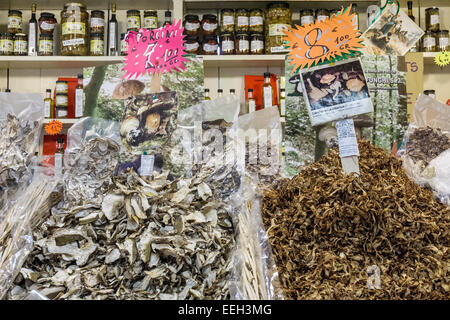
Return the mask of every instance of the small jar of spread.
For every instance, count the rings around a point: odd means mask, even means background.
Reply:
[[[184,44],[185,48],[185,52],[189,54],[200,54],[200,44],[199,40],[197,36],[187,36]]]
[[[184,33],[191,36],[196,36],[199,34],[200,28],[200,21],[198,15],[187,15],[185,16],[184,25]]]
[[[15,35],[14,44],[14,55],[17,56],[26,56],[27,54],[27,36],[26,34],[18,33]]]
[[[237,33],[235,42],[236,54],[241,54],[239,55],[245,54],[249,54],[250,44],[249,39],[249,35],[246,33]]]
[[[67,96],[68,90],[68,83],[67,81],[59,80],[57,81],[56,82],[56,88],[55,90],[56,94],[66,94]]]
[[[147,10],[149,11],[144,11],[144,28],[150,30],[159,28],[158,27],[158,20],[157,11],[155,10]]]
[[[249,26],[249,31],[252,32],[261,32],[261,34],[264,30],[264,19],[263,21],[264,14],[263,10],[259,9],[252,9],[251,11],[250,9]]]
[[[437,34],[437,51],[448,51],[450,50],[449,41],[449,31],[447,30],[440,30]]]
[[[237,9],[236,12],[235,27],[235,31],[238,32],[248,32],[249,26],[249,13],[247,9]]]
[[[140,11],[138,10],[128,10],[127,13],[127,31],[136,31],[136,33],[141,26],[140,15]]]
[[[54,14],[46,12],[42,12],[39,19],[39,27],[41,34],[46,34],[53,35],[53,34],[57,21]]]
[[[201,27],[203,35],[215,35],[217,31],[218,24],[217,21],[217,17],[214,15],[208,14],[204,14],[201,23]]]
[[[90,37],[90,55],[93,56],[103,56],[104,54],[104,37],[103,33],[92,33]]]
[[[310,9],[305,9],[300,12],[300,18],[301,26],[304,26],[309,24],[314,23],[314,15],[312,10]]]
[[[8,27],[7,32],[13,34],[22,32],[22,12],[18,10],[9,10],[8,13]]]
[[[235,14],[233,9],[222,9],[221,12],[221,21],[220,19],[221,32],[234,32],[235,24]]]
[[[230,32],[226,32],[222,33],[220,38],[221,48],[221,54],[226,55],[230,55],[235,53],[235,45],[233,37],[233,34]]]
[[[203,54],[206,55],[217,55],[217,51],[218,47],[217,39],[215,35],[207,35],[203,37],[202,50]]]
[[[38,50],[39,56],[52,56],[53,54],[53,36],[50,34],[41,34],[39,38],[39,45]]]
[[[67,93],[57,93],[55,99],[56,118],[65,118],[67,117],[68,101]]]
[[[8,56],[14,54],[14,39],[13,34],[9,33],[1,33],[0,36],[0,55]]]
[[[433,32],[428,30],[425,33],[424,37],[423,35],[423,45],[422,43],[423,48],[422,52],[435,52],[436,50],[436,37],[435,32]]]
[[[428,31],[433,31],[437,32],[440,28],[439,9],[440,8],[434,7],[431,8],[427,8],[425,11],[426,17],[425,15],[426,29]]]
[[[92,12],[91,10],[90,29],[90,33],[93,34],[98,33],[102,33],[103,35],[105,28],[105,15],[103,11],[99,10],[93,10]]]
[[[263,54],[264,52],[264,34],[261,32],[255,32],[257,33],[252,33],[250,37],[250,53],[253,54]]]
[[[328,18],[329,18],[330,14],[330,12],[326,9],[318,9],[316,12],[316,20],[319,22],[323,21]]]
[[[128,42],[126,40],[126,35],[128,34],[122,33],[121,36],[121,54],[122,56],[126,56],[127,55],[128,47]]]

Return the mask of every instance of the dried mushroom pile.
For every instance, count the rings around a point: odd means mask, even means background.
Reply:
[[[408,141],[406,149],[406,154],[414,160],[414,162],[423,162],[424,166],[428,166],[429,162],[438,156],[444,151],[450,148],[450,141],[449,137],[442,133],[440,129],[434,129],[430,127],[420,128],[415,129],[413,133],[408,137]]]
[[[361,177],[345,176],[342,171],[338,151],[333,150],[319,161],[311,165],[290,181],[286,181],[277,188],[266,193],[263,204],[263,219],[274,253],[285,297],[291,299],[450,299],[450,209],[435,201],[431,192],[421,188],[409,180],[401,167],[401,162],[366,141],[359,141]],[[369,267],[373,269],[380,268],[380,289],[367,287],[369,278],[375,275],[366,273]]]

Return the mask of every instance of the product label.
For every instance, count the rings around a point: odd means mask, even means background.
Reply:
[[[46,100],[44,106],[44,116],[45,118],[49,118],[51,114],[51,102],[50,100]]]
[[[11,16],[9,17],[8,18],[8,28],[16,28],[21,29],[22,27],[22,19],[19,17],[15,16]]]
[[[33,23],[29,25],[29,34],[28,38],[29,48],[29,53],[34,53],[36,50],[36,25],[37,24]]]
[[[256,26],[263,25],[263,17],[261,16],[251,16],[249,20],[250,27]]]
[[[116,47],[116,32],[115,23],[111,23],[109,27],[109,47],[115,49]]]
[[[59,108],[57,108],[56,113],[56,117],[58,118],[62,118],[67,117],[67,109]]]
[[[358,15],[355,14],[355,15],[352,20],[354,25],[358,28],[359,28],[359,22]]]
[[[128,48],[128,42],[127,44],[126,39],[123,39],[121,42],[121,52],[127,52]]]
[[[439,15],[431,15],[430,18],[430,24],[433,25],[439,24]]]
[[[4,39],[6,40],[0,40],[0,52],[9,53],[13,53],[14,48],[14,44],[12,40]]]
[[[149,29],[156,29],[157,27],[158,22],[157,17],[145,17],[144,20],[144,28]],[[199,23],[198,26],[197,28],[199,28]]]
[[[339,149],[340,157],[359,156],[359,151],[356,136],[353,119],[349,118],[351,119],[347,119],[341,120],[336,122],[336,126],[338,138]]]
[[[27,41],[23,40],[15,40],[14,43],[14,52],[17,53],[25,53],[27,50]]]
[[[44,30],[49,31],[54,30],[55,26],[55,24],[51,24],[44,21],[40,24],[40,28]]]
[[[226,41],[222,41],[222,51],[225,52],[233,51],[234,49],[234,41],[228,40],[224,40]]]
[[[323,15],[318,15],[317,17],[317,21],[320,22],[324,21],[328,18],[330,17]]]
[[[68,85],[63,83],[57,83],[56,86],[56,93],[67,93],[68,91]]]
[[[102,40],[96,39],[90,41],[90,52],[93,54],[103,54],[104,52],[104,41]]]
[[[104,27],[105,25],[105,20],[101,18],[92,17],[90,22],[91,28],[100,27]]]
[[[251,51],[252,53],[256,53],[264,49],[264,42],[260,40],[255,40],[251,41]]]
[[[239,27],[244,26],[248,26],[249,24],[249,17],[247,16],[238,16],[237,23],[237,24]]]
[[[428,37],[423,39],[423,46],[426,47],[435,46],[436,44],[436,39],[433,37]]]
[[[301,23],[302,27],[304,25],[310,24],[314,22],[314,17],[312,16],[302,16],[301,19]]]
[[[271,87],[267,86],[269,87],[263,87],[263,92],[264,108],[268,108],[273,106],[272,93],[272,87],[270,86]]]
[[[203,24],[203,30],[208,31],[213,31],[217,29],[217,23],[211,24],[206,22],[206,23]]]
[[[81,22],[66,22],[62,24],[62,35],[79,34],[86,34],[86,27],[85,23]]]
[[[53,52],[53,40],[40,40],[39,43],[39,53],[48,53]]]
[[[270,24],[269,27],[269,36],[284,36],[283,30],[285,31],[289,30],[289,25],[287,24]]]
[[[55,153],[54,157],[54,161],[55,173],[61,174],[62,173],[63,155],[64,154],[59,153]]]
[[[56,95],[56,104],[57,108],[59,106],[67,106],[68,102],[68,99],[66,95]],[[66,111],[67,113],[67,110]]]
[[[255,112],[256,110],[256,104],[255,100],[249,100],[249,113]]]
[[[63,42],[63,46],[73,46],[83,44],[85,43],[84,38],[77,38],[79,39],[75,39],[65,40]]]
[[[439,47],[447,47],[449,44],[449,38],[447,37],[440,37],[439,40]]]
[[[218,45],[213,45],[206,43],[203,44],[203,49],[205,52],[212,53],[217,51]]]
[[[127,18],[127,29],[133,29],[140,28],[140,17],[136,16],[132,16]]]
[[[224,17],[223,15],[222,25],[225,26],[234,25],[234,16],[229,15],[225,15]]]
[[[249,41],[247,40],[239,40],[239,51],[244,51],[249,50]]]
[[[285,101],[285,99],[280,99],[280,116],[285,116],[286,112]]]
[[[200,27],[200,23],[194,23],[186,22],[185,27],[186,30],[189,31],[195,31],[199,29]]]
[[[142,176],[151,176],[154,168],[154,159],[155,159],[154,155],[141,155],[141,165],[139,169],[139,174]]]
[[[83,89],[76,89],[75,92],[75,117],[82,117],[83,115],[83,101],[84,97],[83,93]]]
[[[194,51],[198,49],[199,47],[199,43],[197,42],[193,43],[186,43],[184,44],[186,51]]]
[[[284,53],[289,51],[283,46],[285,45],[280,45],[282,46],[275,47],[271,47],[270,50],[271,53]]]

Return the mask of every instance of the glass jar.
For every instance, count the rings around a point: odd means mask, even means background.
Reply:
[[[330,12],[326,9],[318,9],[316,12],[316,20],[319,22],[326,20],[330,16]]]
[[[147,10],[149,11],[144,11],[144,28],[150,30],[159,28],[158,27],[158,20],[157,11],[153,10]]]
[[[9,10],[8,13],[8,27],[7,32],[13,34],[22,32],[22,12],[18,10]]]
[[[128,47],[128,42],[126,40],[126,35],[128,34],[122,33],[121,36],[121,54],[122,56],[126,56],[127,55]]]
[[[249,54],[250,47],[249,36],[247,33],[240,33],[236,34],[235,46],[236,50],[236,54],[240,54],[238,55],[245,54]]]
[[[424,36],[423,37],[422,51],[425,52],[435,52],[436,50],[436,37],[435,32],[429,31],[430,30],[426,31]]]
[[[54,14],[46,12],[42,12],[39,19],[39,25],[40,33],[43,34],[48,34],[53,35],[54,29],[56,25],[57,21]]]
[[[249,31],[252,32],[261,32],[261,34],[264,30],[264,14],[263,10],[259,9],[251,9],[249,15]]]
[[[220,38],[221,50],[221,54],[226,55],[230,55],[235,53],[235,45],[233,35],[233,33],[229,32],[226,32],[222,33]]]
[[[105,47],[104,46],[104,34],[102,33],[92,33],[90,37],[90,55],[93,56],[103,56]]]
[[[235,24],[235,13],[233,9],[222,9],[221,11],[221,15],[220,26],[222,32],[234,32]]]
[[[450,50],[449,41],[449,31],[447,30],[440,30],[437,34],[436,40],[437,44],[437,51],[448,51]]]
[[[199,34],[200,28],[200,21],[198,15],[187,15],[185,16],[184,27],[184,33],[188,35],[195,36],[197,36]]]
[[[427,8],[425,11],[426,16],[425,18],[426,26],[426,30],[429,31],[439,31],[440,27],[439,16],[439,8],[435,7],[431,7],[433,8]]]
[[[201,26],[203,35],[215,35],[217,31],[218,24],[217,23],[217,18],[215,15],[209,14],[204,14],[201,22]]]
[[[188,36],[184,39],[186,39],[184,46],[185,46],[185,52],[189,54],[200,54],[200,44],[199,40],[197,36]]]
[[[41,34],[39,38],[39,43],[38,52],[39,56],[53,56],[54,46],[53,39],[53,35],[47,34]]]
[[[0,36],[0,55],[8,56],[14,54],[14,39],[13,34],[9,33],[1,33]]]
[[[202,46],[202,51],[204,55],[217,55],[217,53],[218,45],[216,36],[212,35],[206,35],[205,37],[204,35]]]
[[[17,56],[26,56],[28,51],[27,50],[27,35],[22,33],[18,33],[15,35],[14,42],[14,55]]]
[[[84,56],[88,55],[88,42],[87,29],[89,21],[89,15],[86,10],[86,6],[79,3],[66,3],[64,9],[61,13],[61,21],[62,29],[60,43],[60,54],[63,56]]]
[[[249,13],[247,9],[237,9],[236,12],[235,27],[235,31],[238,32],[248,32],[249,26]]]
[[[256,33],[252,33],[250,37],[250,53],[253,54],[263,54],[264,52],[264,36],[262,32],[258,32]]]
[[[59,80],[57,82],[56,80],[56,85],[55,92],[57,95],[60,94],[66,94],[67,96],[68,90],[68,83],[67,81]]]
[[[138,10],[128,10],[127,13],[127,31],[135,31],[137,32],[141,26],[140,15],[140,11]]]
[[[61,94],[56,94],[55,100],[56,118],[65,118],[67,117],[68,101],[67,93],[59,93]]]
[[[105,15],[103,11],[99,10],[93,10],[92,12],[91,10],[90,28],[90,32],[91,34],[96,33],[101,33],[103,34],[105,30]]]
[[[424,92],[424,94],[429,96],[433,98],[434,99],[436,99],[435,90],[424,90],[423,94]]]
[[[304,26],[309,24],[314,23],[314,14],[313,10],[309,9],[305,9],[300,11],[300,18],[301,26]]]
[[[268,10],[266,11],[265,28],[265,52],[269,54],[275,54],[284,53],[288,52],[284,47],[283,43],[285,34],[284,35],[283,30],[288,30],[292,23],[292,16],[290,8],[288,3],[282,2],[277,3],[271,3],[267,5]]]

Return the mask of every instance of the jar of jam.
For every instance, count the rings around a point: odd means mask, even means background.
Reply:
[[[252,33],[250,36],[250,53],[253,54],[263,54],[264,52],[264,34],[261,32],[255,32],[257,33]]]
[[[234,32],[235,24],[235,13],[233,9],[222,9],[221,12],[221,18],[220,23],[222,33],[223,32]]]
[[[249,31],[252,32],[261,32],[261,34],[264,30],[264,19],[263,21],[264,14],[263,10],[259,9],[251,9],[249,15]]]
[[[330,14],[330,12],[326,9],[318,9],[316,12],[316,20],[319,22],[323,21],[328,18],[329,18]]]
[[[140,27],[141,29],[140,12],[139,10],[128,10],[127,13],[127,31],[131,31],[129,30],[135,31],[137,32]]]
[[[235,31],[238,32],[248,32],[249,26],[249,13],[247,9],[237,9],[236,12],[235,27]]]
[[[203,37],[202,51],[204,55],[217,55],[217,53],[218,45],[216,36],[212,35],[207,35]]]
[[[250,44],[249,39],[249,35],[246,33],[238,33],[236,36],[235,46],[236,50],[236,54],[249,54]]]
[[[216,16],[211,14],[204,14],[201,23],[201,27],[203,35],[215,35],[217,31],[218,25]]]
[[[144,28],[150,30],[159,28],[158,27],[158,20],[157,11],[155,10],[147,10],[149,11],[144,11]]]
[[[450,50],[449,41],[449,31],[447,30],[440,30],[437,34],[436,40],[437,44],[437,51],[448,51]]]
[[[42,34],[46,34],[53,35],[53,34],[57,21],[54,14],[46,12],[42,12],[39,19],[39,25],[40,33]]]
[[[102,33],[103,35],[105,28],[105,15],[103,11],[99,10],[93,10],[92,12],[91,10],[90,29],[90,33],[93,34],[98,33]]]
[[[59,80],[57,81],[56,82],[56,87],[55,92],[57,95],[60,94],[66,94],[67,96],[68,90],[68,83],[67,81]]]
[[[53,54],[53,47],[54,45],[53,40],[53,36],[49,34],[41,34],[39,38],[39,46],[38,50],[39,56],[52,56]]]
[[[13,34],[22,32],[22,12],[18,10],[9,10],[8,13],[8,27],[7,32]]]
[[[225,32],[223,33],[222,33],[220,38],[221,48],[221,54],[226,55],[230,55],[235,53],[235,45],[233,35],[231,32]]]
[[[90,55],[93,56],[103,56],[104,54],[104,37],[103,33],[92,33],[90,37]]]
[[[14,54],[14,39],[13,34],[9,33],[1,33],[0,36],[0,55],[8,56]]]
[[[439,9],[440,8],[434,7],[431,8],[427,8],[425,11],[426,17],[425,15],[426,29],[428,31],[433,31],[437,32],[440,28]]]
[[[184,44],[185,48],[185,52],[189,54],[200,54],[200,44],[199,40],[197,36],[188,36],[184,39],[186,40]]]
[[[300,12],[300,18],[301,26],[304,26],[309,24],[314,23],[314,14],[312,10],[310,9],[305,9]]]
[[[436,50],[436,37],[435,32],[433,32],[428,30],[425,33],[424,37],[423,35],[423,45],[422,43],[423,48],[422,52],[435,52]]]
[[[126,35],[128,34],[122,33],[121,36],[121,54],[122,56],[126,56],[127,55],[128,47],[128,42],[126,40]]]
[[[26,34],[18,33],[15,35],[14,44],[14,55],[17,56],[26,56],[27,54],[27,36]]]
[[[185,16],[184,27],[184,33],[188,35],[195,36],[197,36],[199,34],[200,28],[200,21],[198,15],[187,15]]]

